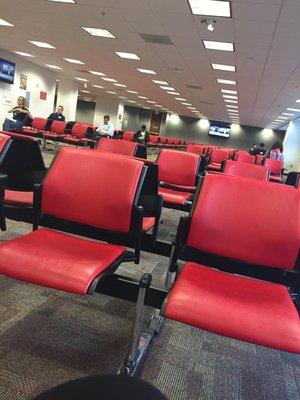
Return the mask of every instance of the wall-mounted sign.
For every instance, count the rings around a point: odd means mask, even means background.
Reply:
[[[20,89],[26,90],[27,88],[27,75],[21,74],[20,75]]]
[[[46,100],[47,98],[47,92],[45,92],[41,91],[40,94],[40,100]]]

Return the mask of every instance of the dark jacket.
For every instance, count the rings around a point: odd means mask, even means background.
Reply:
[[[133,137],[134,141],[139,142],[137,143],[141,143],[146,145],[148,143],[149,139],[149,134],[146,130],[145,133],[145,138],[143,139],[142,140],[141,135],[142,131],[140,130],[138,130],[134,135]]]
[[[53,113],[49,115],[48,120],[57,121],[65,121],[65,116],[63,114]]]

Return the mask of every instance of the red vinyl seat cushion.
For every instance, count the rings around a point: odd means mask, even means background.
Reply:
[[[172,204],[181,205],[185,205],[186,203],[189,199],[191,195],[191,193],[190,192],[178,191],[172,189],[160,187],[159,190],[159,194],[163,196],[163,202]]]
[[[143,220],[143,231],[146,232],[148,231],[154,226],[155,222],[155,218],[153,217],[144,217]]]
[[[12,204],[25,206],[28,207],[28,206],[32,207],[33,205],[33,192],[18,191],[10,190],[5,190],[5,192],[4,203],[8,204]]]
[[[96,277],[102,273],[126,251],[125,247],[114,245],[83,239],[53,230],[43,228],[12,240],[4,242],[0,244],[0,273],[13,278],[56,289],[81,294],[86,294],[90,285]]]
[[[219,163],[211,163],[210,164],[209,163],[207,167],[209,170],[216,171],[221,171],[221,169],[222,165]]]
[[[3,133],[0,133],[0,154],[1,152],[10,138],[11,137]]]
[[[125,140],[113,140],[109,138],[101,138],[99,142],[96,150],[100,151],[104,151],[109,153],[113,153],[130,156],[134,156],[137,147],[137,143]]]
[[[298,313],[289,295],[287,288],[281,285],[230,274],[208,268],[199,264],[187,263],[184,267],[169,295],[166,308],[164,313],[166,317],[198,328],[225,336],[277,349],[300,354],[300,322]]]

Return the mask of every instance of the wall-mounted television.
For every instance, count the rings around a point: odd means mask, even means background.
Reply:
[[[12,84],[14,83],[15,69],[15,63],[0,58],[0,81]]]
[[[209,135],[217,136],[225,138],[229,138],[230,134],[231,127],[217,126],[210,126],[209,133]]]

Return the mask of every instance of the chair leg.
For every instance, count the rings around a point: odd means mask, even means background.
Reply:
[[[130,376],[134,376],[152,340],[154,335],[154,331],[148,331],[142,332],[142,326],[144,306],[144,302],[147,288],[151,285],[152,278],[151,274],[144,274],[140,281],[138,298],[136,304],[136,308],[135,319],[133,325],[129,347],[127,356],[124,362],[120,368],[117,374],[125,374]]]

